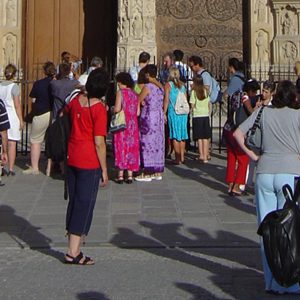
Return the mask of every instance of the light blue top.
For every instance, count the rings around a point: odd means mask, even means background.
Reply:
[[[227,92],[228,96],[232,96],[236,91],[242,91],[244,85],[244,81],[239,77],[240,75],[243,79],[244,78],[244,74],[243,73],[238,71],[239,72],[234,73],[231,77],[229,81],[228,87],[227,88]]]

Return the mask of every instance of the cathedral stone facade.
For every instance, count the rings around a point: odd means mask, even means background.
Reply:
[[[300,60],[300,2],[295,0],[163,0],[54,0],[50,2],[42,0],[0,0],[0,63],[1,71],[7,63],[15,63],[20,68],[25,68],[27,74],[32,74],[26,69],[40,68],[42,62],[48,59],[58,63],[60,53],[64,50],[68,50],[79,57],[86,55],[84,49],[83,42],[92,32],[98,32],[92,37],[95,42],[99,31],[100,45],[105,45],[109,48],[106,53],[113,53],[113,58],[108,56],[107,62],[112,61],[115,69],[126,70],[137,62],[138,56],[141,51],[147,51],[151,54],[153,63],[160,63],[163,53],[177,49],[182,49],[187,57],[192,54],[197,54],[202,57],[207,68],[214,74],[221,74],[225,72],[228,58],[235,56],[241,58],[247,49],[247,61],[251,66],[254,73],[257,69],[284,68],[293,65],[296,60]],[[96,25],[88,26],[92,9],[87,10],[87,4],[92,8],[93,4],[100,5],[114,3],[111,9],[115,10],[116,16],[104,33]],[[78,20],[64,32],[64,26],[69,26],[67,13],[71,13],[73,21]],[[116,39],[109,38],[115,31]],[[44,20],[40,20],[42,14]],[[70,28],[75,28],[72,32]]]

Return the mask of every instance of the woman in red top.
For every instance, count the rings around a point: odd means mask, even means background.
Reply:
[[[109,78],[107,73],[102,69],[96,69],[90,73],[86,85],[87,95],[81,94],[75,98],[67,105],[66,110],[70,116],[72,127],[68,143],[68,162],[67,178],[69,193],[69,200],[66,219],[66,229],[68,233],[69,241],[69,246],[67,254],[65,256],[65,263],[72,264],[91,265],[95,263],[91,258],[84,256],[80,250],[81,238],[88,234],[91,224],[95,202],[96,201],[100,178],[102,177],[103,184],[106,185],[108,181],[106,158],[106,148],[105,137],[107,133],[107,114],[105,105],[103,99],[106,93],[109,83]]]

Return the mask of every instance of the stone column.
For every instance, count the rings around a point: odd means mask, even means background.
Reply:
[[[117,71],[128,71],[129,68],[138,63],[138,57],[140,52],[145,51],[149,52],[151,56],[151,61],[154,62],[157,54],[156,41],[155,37],[156,35],[155,25],[156,21],[156,9],[155,0],[119,0],[118,5],[118,33],[117,56]]]
[[[1,0],[0,3],[0,60],[0,77],[3,74],[3,70],[8,63],[13,63],[20,69],[21,63],[21,48],[22,12],[22,0]]]
[[[273,63],[284,67],[290,68],[291,64],[293,66],[295,61],[300,59],[300,30],[299,26],[300,22],[300,2],[297,0],[273,0],[273,7],[275,19],[276,29],[274,39],[272,45],[272,49],[274,54],[273,59]]]

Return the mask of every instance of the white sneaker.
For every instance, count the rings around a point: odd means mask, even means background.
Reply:
[[[136,181],[141,182],[150,182],[152,181],[152,177],[148,176],[150,175],[144,175],[142,174],[136,177],[135,178]]]
[[[31,167],[30,167],[27,169],[22,171],[23,174],[28,175],[39,175],[40,173],[40,171],[39,170],[35,170]]]
[[[162,180],[162,176],[160,175],[155,175],[151,177],[153,180],[157,180],[158,181]]]

